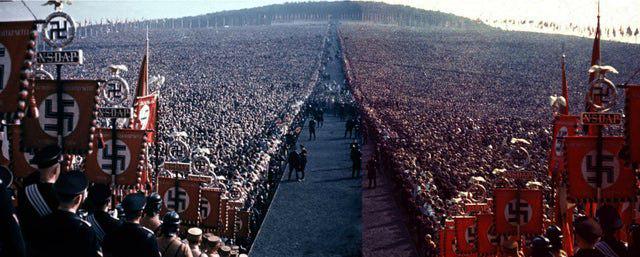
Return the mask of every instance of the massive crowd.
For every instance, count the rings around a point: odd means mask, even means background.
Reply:
[[[399,182],[402,201],[406,204],[414,222],[408,222],[422,241],[426,235],[433,235],[441,225],[441,217],[458,215],[460,210],[453,207],[462,200],[473,184],[479,183],[487,188],[489,194],[501,171],[514,169],[514,160],[508,156],[513,152],[512,138],[524,139],[532,143],[525,146],[532,159],[526,169],[537,173],[537,180],[549,190],[546,170],[547,156],[551,140],[550,129],[552,110],[548,103],[548,96],[561,93],[560,57],[565,46],[570,94],[570,107],[573,112],[580,112],[583,107],[592,41],[567,37],[535,35],[527,33],[458,31],[435,29],[423,31],[387,26],[352,24],[341,27],[341,38],[346,57],[345,62],[351,88],[361,110],[371,138],[378,144],[384,165]],[[625,44],[604,42],[602,50],[602,62],[613,66],[623,74],[632,74],[637,65],[638,47]]]

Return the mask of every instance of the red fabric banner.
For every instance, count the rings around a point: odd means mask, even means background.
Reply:
[[[471,253],[476,251],[476,218],[473,216],[459,216],[454,218],[455,227],[456,235],[456,253]]]
[[[204,226],[215,229],[218,229],[223,226],[220,223],[220,205],[222,193],[222,190],[217,188],[202,188],[202,194],[201,207],[200,211],[202,223]]]
[[[113,149],[112,129],[99,129],[98,133],[102,135],[104,142],[103,144],[98,142],[98,136],[94,137],[93,149],[86,157],[86,173],[89,180],[95,183],[109,184],[112,180],[113,168],[113,158],[116,158],[116,183],[119,185],[136,185],[141,175],[140,163],[143,152],[145,131],[126,129],[116,129],[116,138],[115,153]]]
[[[543,200],[542,191],[538,190],[524,189],[519,190],[515,189],[498,188],[494,190],[494,202],[495,206],[494,210],[496,221],[495,225],[497,234],[508,234],[512,235],[517,233],[517,229],[519,224],[521,234],[541,234],[543,231]]]
[[[188,179],[178,179],[177,184],[175,178],[159,177],[158,180],[158,193],[163,199],[162,213],[165,214],[169,210],[174,210],[179,213],[182,220],[192,223],[199,222],[200,218],[199,207],[200,209],[200,181]]]
[[[566,165],[568,176],[568,196],[578,201],[597,201],[597,180],[598,176],[597,169],[597,137],[578,136],[574,137],[567,137],[565,141],[565,146],[567,150]],[[624,161],[618,157],[624,143],[624,138],[620,137],[604,137],[603,140],[600,194],[600,198],[606,201],[622,201],[634,198],[637,192],[636,179],[632,170],[624,165]]]
[[[476,216],[477,230],[477,247],[479,255],[490,255],[495,254],[497,250],[498,240],[498,236],[495,231],[494,220],[494,214],[484,213],[486,214],[480,214]]]
[[[549,165],[548,168],[549,174],[556,182],[560,180],[560,176],[564,171],[564,141],[565,137],[570,136],[574,136],[579,120],[580,120],[578,116],[566,115],[558,115],[554,117],[553,126],[553,136],[551,144]]]
[[[147,96],[141,97],[137,97],[134,106],[134,110],[135,118],[133,124],[133,129],[145,130],[149,131],[148,142],[153,142],[154,138],[155,125],[157,117],[156,118],[157,110],[157,104],[158,94],[152,94]]]
[[[640,163],[640,86],[630,86],[625,89],[625,121],[624,125],[627,148],[628,148],[629,161],[636,164]]]
[[[20,22],[0,22],[0,113],[13,113],[18,111],[19,92],[24,88],[21,85],[21,81],[25,81],[26,77],[21,74],[22,69],[34,68],[25,66],[27,60],[33,65],[35,60],[35,40],[34,45],[30,45],[31,38],[31,34],[37,29],[34,21],[22,21]],[[30,55],[31,59],[26,58]]]

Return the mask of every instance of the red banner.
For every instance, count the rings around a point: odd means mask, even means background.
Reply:
[[[629,161],[633,163],[640,163],[640,86],[630,86],[625,89],[625,127],[624,125],[626,141],[629,152]]]
[[[229,238],[235,238],[236,236],[237,228],[239,227],[237,223],[238,222],[237,218],[239,217],[237,216],[239,209],[243,206],[242,202],[236,201],[228,201],[226,211],[227,215],[226,216],[226,222],[225,229],[223,233],[223,235]]]
[[[439,250],[440,248],[440,257],[456,257],[456,254],[454,250],[455,236],[455,226],[453,221],[447,220],[445,226],[444,230],[441,230],[440,245]]]
[[[222,189],[214,188],[203,188],[201,191],[202,196],[201,203],[200,214],[202,223],[205,227],[212,228],[217,231],[222,225],[220,222],[220,205],[222,193]]]
[[[35,54],[35,41],[31,44],[32,38],[32,34],[36,28],[35,21],[23,21],[19,22],[0,22],[0,113],[13,113],[18,111],[19,91],[30,84],[21,85],[22,81],[28,83],[27,76],[21,74],[23,70],[31,69],[34,67],[26,67],[28,61],[33,66]],[[29,56],[31,60],[27,59]]]
[[[486,203],[467,203],[469,204],[465,204],[465,211],[467,214],[474,213],[490,212],[491,210],[490,205],[489,205]]]
[[[99,143],[98,136],[94,137],[93,149],[86,157],[86,173],[89,180],[93,182],[106,184],[111,183],[113,171],[114,171],[113,160],[115,157],[115,165],[116,181],[118,185],[133,185],[137,184],[142,172],[140,163],[143,153],[145,132],[140,130],[120,129],[116,129],[115,151],[112,138],[112,130],[103,128],[98,130],[98,135],[102,135],[104,143]]]
[[[150,95],[141,97],[137,97],[135,102],[134,109],[134,119],[133,128],[135,129],[151,131],[148,137],[148,142],[153,142],[154,133],[155,129],[156,117],[157,111],[156,113],[158,94],[156,93]]]
[[[238,212],[238,218],[237,237],[242,238],[249,238],[251,235],[251,212],[244,210],[242,210]]]
[[[455,228],[456,234],[456,253],[471,253],[476,251],[476,220],[474,216],[461,216],[457,217],[454,217]]]
[[[174,210],[179,213],[182,220],[189,222],[200,222],[200,216],[199,210],[200,200],[200,182],[188,179],[179,179],[176,186],[176,179],[165,177],[158,177],[158,194],[163,197],[162,213],[164,214],[168,210]]]
[[[3,133],[2,146],[2,157],[3,161],[2,165],[8,165],[15,177],[19,177],[20,178],[25,177],[34,172],[37,171],[37,165],[31,165],[30,161],[33,157],[32,152],[24,152],[20,151],[20,126],[16,125],[9,125],[5,127],[5,133]],[[11,163],[9,163],[9,159],[11,159]]]
[[[521,234],[541,234],[543,231],[543,200],[542,191],[538,190],[522,189],[512,189],[498,188],[494,190],[494,202],[495,206],[494,210],[496,221],[495,225],[497,234],[516,234],[519,225]]]
[[[64,141],[64,152],[71,154],[83,154],[88,152],[90,140],[92,124],[95,118],[94,114],[96,103],[95,98],[97,93],[99,81],[91,80],[63,80],[63,89],[62,102],[63,110],[62,129]],[[36,105],[40,113],[39,118],[24,118],[22,122],[23,146],[28,149],[37,149],[48,145],[57,143],[58,123],[57,82],[48,80],[37,80],[35,84],[36,87],[35,94]]]
[[[597,163],[597,137],[579,136],[581,137],[568,137],[565,141],[565,146],[567,150],[566,165],[568,176],[568,196],[578,201],[597,201],[598,178]],[[603,137],[603,141],[601,169],[600,198],[609,201],[624,201],[634,198],[637,192],[636,183],[636,179],[632,170],[624,165],[624,161],[618,156],[624,144],[624,138],[620,137]]]
[[[477,237],[477,250],[480,255],[491,255],[495,254],[497,250],[497,246],[499,242],[499,238],[495,231],[494,220],[494,215],[489,213],[482,214],[478,214],[476,217]]]
[[[562,174],[564,171],[564,141],[565,137],[570,136],[574,136],[579,121],[579,117],[570,115],[556,115],[553,124],[553,136],[551,144],[549,165],[548,168],[549,174],[555,180],[553,181],[558,181],[560,178],[559,174]]]

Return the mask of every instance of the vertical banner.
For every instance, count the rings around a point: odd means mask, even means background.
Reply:
[[[178,179],[178,185],[176,190],[176,179],[167,177],[158,177],[158,193],[163,199],[163,204],[161,212],[164,214],[169,210],[173,210],[180,214],[181,219],[189,223],[196,223],[200,221],[199,205],[200,201],[200,181],[188,179]]]
[[[625,119],[624,128],[626,140],[626,146],[629,152],[629,161],[636,164],[640,163],[640,86],[630,86],[625,89]]]
[[[220,206],[222,193],[222,189],[216,188],[203,188],[201,193],[202,195],[200,212],[202,223],[205,227],[209,228],[213,228],[215,231],[221,227],[220,220]]]
[[[497,252],[497,247],[499,243],[499,238],[495,232],[494,219],[494,214],[485,213],[483,214],[479,214],[476,216],[477,236],[477,245],[478,255],[483,256],[495,255]]]
[[[100,183],[107,184],[112,182],[112,175],[115,169],[117,185],[136,185],[141,175],[141,166],[144,144],[145,131],[125,129],[116,129],[115,149],[111,129],[102,128],[97,131],[102,135],[104,143],[99,143],[98,136],[94,137],[93,149],[86,157],[86,173],[89,180],[95,183]],[[113,166],[115,157],[115,167]]]
[[[501,234],[512,235],[517,234],[518,226],[521,234],[542,234],[543,230],[543,200],[542,191],[538,190],[524,189],[516,189],[498,188],[494,190],[494,199],[495,209],[494,207],[496,233]]]
[[[597,161],[597,137],[582,136],[578,137],[568,137],[565,141],[565,146],[567,150],[566,165],[568,176],[568,196],[578,201],[582,201],[597,202],[597,182],[598,178]],[[634,200],[637,192],[636,179],[632,169],[624,165],[624,160],[618,156],[624,144],[624,137],[603,137],[602,162],[600,170],[600,199],[606,201],[617,202]]]
[[[30,61],[26,57],[35,58],[35,41],[32,40],[32,34],[36,28],[35,21],[22,21],[20,22],[0,22],[0,113],[13,113],[18,111],[19,91],[26,86],[21,84],[27,80],[27,74],[21,71],[33,68],[24,66]]]
[[[33,157],[34,156],[32,152],[22,152],[20,148],[20,125],[9,125],[5,127],[6,131],[3,135],[2,148],[2,158],[7,158],[7,163],[12,171],[15,177],[21,178],[25,177],[34,172],[37,171],[37,165],[30,164],[30,162]],[[11,161],[9,164],[9,158]]]
[[[567,136],[574,136],[579,120],[579,116],[565,115],[556,115],[553,124],[553,135],[551,144],[549,166],[548,165],[549,175],[557,182],[561,178],[560,174],[562,174],[564,170],[564,153],[565,149],[564,145],[564,141]]]
[[[251,217],[252,213],[250,211],[246,210],[242,210],[238,212],[238,218],[237,237],[240,238],[249,238],[251,235]]]
[[[158,94],[156,93],[150,95],[141,97],[136,97],[134,108],[134,120],[133,127],[134,129],[145,130],[149,131],[150,136],[147,139],[148,142],[154,142],[154,135],[156,119],[157,119],[156,114]]]
[[[238,223],[238,212],[241,207],[242,207],[243,203],[238,201],[236,201],[230,200],[232,201],[228,201],[227,205],[226,214],[227,212],[226,219],[226,225],[223,234],[224,235],[229,238],[235,238],[238,226],[237,221]]]
[[[61,104],[63,110],[62,127],[65,153],[74,154],[82,154],[86,153],[90,150],[89,145],[92,132],[93,123],[95,118],[94,113],[96,105],[96,98],[99,81],[93,80],[63,80],[63,91]],[[37,80],[35,84],[35,100],[40,114],[38,118],[29,118],[25,117],[22,122],[22,142],[24,147],[28,149],[37,149],[44,146],[57,143],[58,129],[58,112],[57,89],[57,82],[50,80]]]
[[[472,253],[476,251],[476,218],[473,216],[460,216],[452,218],[454,219],[456,235],[456,252],[463,254],[468,254]]]

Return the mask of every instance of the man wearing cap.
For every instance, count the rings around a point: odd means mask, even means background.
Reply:
[[[203,235],[204,241],[204,250],[208,257],[221,257],[218,253],[218,251],[221,246],[221,239],[218,237],[211,233],[206,233]]]
[[[9,256],[22,257],[26,256],[26,251],[25,244],[15,211],[11,198],[12,194],[10,191],[10,187],[13,179],[12,172],[6,167],[0,165],[0,220],[3,220],[0,223],[0,256]]]
[[[226,245],[221,247],[219,253],[220,251],[220,257],[227,257],[231,256],[231,247],[230,247]]]
[[[35,152],[35,156],[30,162],[38,166],[38,170],[26,177],[23,181],[24,188],[18,192],[18,205],[17,212],[28,249],[32,248],[28,245],[35,240],[35,236],[39,230],[42,219],[58,208],[58,200],[54,188],[54,184],[57,180],[60,174],[60,167],[61,149],[56,145],[50,145]]]
[[[549,239],[551,246],[551,250],[554,256],[555,257],[567,257],[567,253],[563,250],[563,236],[564,238],[562,231],[559,226],[554,225],[550,225],[547,229],[545,233],[545,237]]]
[[[89,223],[81,219],[76,213],[78,209],[87,196],[86,188],[87,190],[88,181],[83,172],[76,170],[61,174],[59,178],[54,185],[55,192],[59,202],[57,209],[43,219],[42,226],[39,228],[41,232],[37,240],[34,244],[35,249],[34,256],[56,256],[75,257],[102,256],[97,236]]]
[[[162,222],[159,217],[159,213],[161,209],[162,202],[162,198],[157,193],[153,193],[147,197],[147,202],[145,207],[143,216],[141,221],[141,225],[157,233]]]
[[[141,193],[134,193],[126,196],[121,204],[125,214],[123,223],[112,232],[105,236],[103,244],[103,248],[105,256],[118,257],[132,256],[159,257],[160,253],[158,247],[154,234],[152,231],[140,225],[143,210],[146,203],[146,197]]]
[[[193,227],[187,230],[187,241],[189,242],[189,246],[194,257],[207,257],[207,255],[202,252],[200,248],[200,244],[202,243],[202,232],[201,228]]]
[[[120,224],[119,220],[111,216],[108,212],[111,200],[111,191],[108,185],[102,184],[96,184],[89,188],[89,193],[90,213],[87,217],[87,221],[90,222],[101,245],[105,236],[105,235],[110,233],[116,229]]]
[[[162,256],[185,257],[193,257],[191,250],[188,245],[182,242],[178,236],[177,236],[180,224],[180,218],[178,214],[174,211],[169,211],[164,215],[163,219],[163,223],[161,227],[161,235],[157,239],[158,244],[161,250]]]
[[[622,220],[615,207],[608,205],[602,205],[596,212],[596,216],[599,224],[603,231],[603,235],[600,241],[596,243],[595,248],[602,252],[605,256],[612,257],[626,257],[627,251],[626,244],[614,237],[623,226]]]
[[[583,216],[575,219],[574,224],[574,230],[576,246],[580,249],[575,253],[574,257],[606,257],[599,250],[595,249],[595,245],[598,241],[602,235],[602,231],[600,226],[594,219],[587,217]]]

